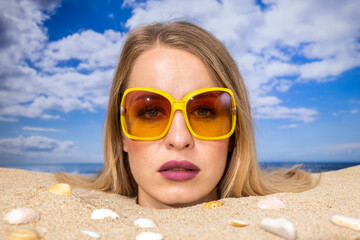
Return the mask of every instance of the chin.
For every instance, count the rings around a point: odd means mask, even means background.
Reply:
[[[166,205],[172,208],[176,208],[187,207],[195,205],[214,200],[217,200],[216,194],[208,194],[205,196],[194,196],[193,190],[191,195],[191,193],[180,193],[182,194],[176,193],[168,193],[166,198],[162,201],[164,205]]]

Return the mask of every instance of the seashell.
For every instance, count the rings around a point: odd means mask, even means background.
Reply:
[[[136,236],[136,240],[162,240],[163,238],[163,236],[161,234],[152,232],[143,232],[141,233]]]
[[[260,199],[257,205],[259,208],[264,209],[276,209],[285,208],[286,206],[279,198],[273,195],[267,195]]]
[[[332,222],[333,222],[338,225],[346,227],[352,229],[360,231],[360,219],[353,218],[344,216],[334,215],[332,217]]]
[[[142,228],[156,228],[157,226],[152,220],[144,218],[140,218],[134,221],[134,225]]]
[[[220,201],[211,201],[207,203],[202,207],[208,209],[212,209],[217,208],[223,205],[224,204]]]
[[[266,230],[270,232],[286,239],[292,240],[296,239],[296,230],[294,225],[290,222],[283,218],[266,218],[261,221],[261,227]]]
[[[119,215],[112,211],[108,209],[97,209],[91,214],[91,218],[94,219],[103,219],[107,217],[111,217],[111,218],[115,219],[119,218]]]
[[[12,240],[40,240],[40,238],[37,232],[29,229],[20,229],[18,230],[17,230],[8,235],[8,238]]]
[[[66,195],[71,196],[72,194],[71,188],[70,185],[63,183],[59,183],[61,184],[55,184],[51,186],[48,190],[50,192],[57,194]]]
[[[29,223],[33,221],[37,221],[40,217],[39,213],[31,209],[27,208],[18,208],[12,210],[5,215],[4,220],[8,221],[9,224],[25,224]]]
[[[80,232],[84,233],[84,234],[89,236],[93,238],[100,238],[100,234],[98,233],[86,230],[83,230]]]
[[[233,219],[231,219],[228,221],[230,225],[237,227],[245,227],[249,225],[250,224],[244,221]]]

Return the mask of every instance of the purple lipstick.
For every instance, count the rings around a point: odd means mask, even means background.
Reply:
[[[173,161],[169,161],[162,165],[158,171],[162,176],[169,180],[174,181],[186,181],[195,178],[198,173],[200,172],[200,168],[194,164],[188,161],[184,160],[180,161],[172,160]]]

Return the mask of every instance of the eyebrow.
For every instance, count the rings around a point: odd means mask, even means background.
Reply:
[[[157,100],[163,99],[167,99],[166,97],[161,95],[157,93],[145,91],[138,91],[140,92],[144,92],[144,94],[142,94],[134,99],[131,100],[129,100],[134,102],[146,99],[147,97],[151,97],[151,99],[159,99]],[[214,97],[218,97],[227,92],[217,91],[212,91],[210,92],[206,92],[195,95],[195,97],[199,98]],[[216,92],[220,92],[219,94]],[[181,100],[183,100],[182,98]]]
[[[218,91],[212,91],[210,92],[205,92],[195,95],[195,97],[203,98],[210,97],[208,96],[213,97],[218,97],[225,93],[226,93],[228,92]],[[216,92],[220,92],[220,94],[214,93]]]
[[[139,96],[133,100],[134,102],[145,99],[148,97],[151,97],[151,99],[165,99],[163,98],[167,99],[167,98],[159,94],[150,92],[146,92],[149,93],[150,94],[143,94]],[[147,91],[143,91],[145,92]]]

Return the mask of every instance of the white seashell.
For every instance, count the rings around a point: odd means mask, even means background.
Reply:
[[[280,199],[273,195],[267,195],[265,196],[259,200],[257,206],[262,209],[276,209],[285,208],[286,206]]]
[[[160,234],[152,232],[144,232],[140,233],[140,234],[136,236],[136,240],[162,240],[163,238],[164,237]]]
[[[107,217],[111,217],[111,218],[115,219],[119,218],[119,215],[108,209],[97,209],[91,214],[91,218],[94,219],[103,219]]]
[[[231,219],[227,222],[233,226],[238,227],[245,227],[249,225],[250,224],[244,221],[233,219]]]
[[[156,228],[157,226],[152,220],[144,218],[140,218],[134,221],[134,225],[142,228]]]
[[[4,220],[8,221],[9,224],[26,224],[39,219],[40,217],[39,213],[31,209],[27,208],[18,208],[12,210],[5,215]]]
[[[332,217],[332,221],[336,224],[349,228],[360,231],[360,219],[353,218],[344,216],[334,215]]]
[[[81,232],[93,238],[100,238],[100,234],[98,233],[86,230],[82,230]]]
[[[294,225],[290,222],[283,218],[276,218],[278,219],[272,218],[266,218],[261,221],[261,227],[266,230],[270,232],[286,239],[292,240],[296,239],[296,230]]]

